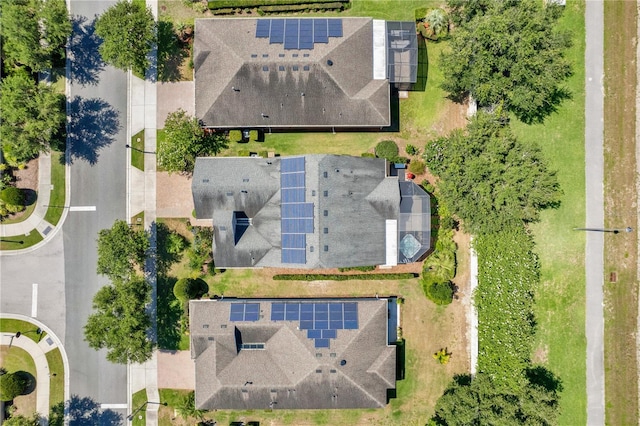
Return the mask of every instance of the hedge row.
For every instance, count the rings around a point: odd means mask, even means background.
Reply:
[[[358,280],[394,280],[411,279],[416,278],[419,274],[407,273],[384,273],[382,274],[354,274],[350,275],[330,274],[280,274],[272,276],[274,280],[290,280],[309,281],[326,280],[335,281]]]
[[[233,9],[234,8],[252,8],[264,6],[284,5],[313,4],[313,5],[325,3],[333,3],[337,0],[213,0],[208,2],[208,8],[212,10],[227,8]],[[339,3],[349,3],[350,0],[343,0]]]
[[[260,11],[268,13],[277,12],[304,11],[311,9],[318,10],[333,10],[342,9],[346,5],[341,2],[330,2],[332,3],[316,4],[308,4],[308,3],[292,5],[266,6],[260,7]]]

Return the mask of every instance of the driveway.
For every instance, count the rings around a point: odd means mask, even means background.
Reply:
[[[157,184],[156,207],[157,217],[178,218],[191,218],[194,206],[191,190],[191,176],[182,175],[176,173],[170,174],[166,172],[159,172],[156,174]]]
[[[191,390],[195,389],[195,363],[191,358],[190,351],[166,351],[162,350],[158,352],[158,387],[162,389],[164,388],[175,389],[187,389]]]
[[[168,114],[177,110],[182,109],[191,115],[195,115],[195,94],[194,81],[180,81],[182,82],[160,83],[157,84],[157,129],[163,129],[165,121]]]

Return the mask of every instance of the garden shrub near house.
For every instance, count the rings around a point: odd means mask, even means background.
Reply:
[[[182,278],[175,283],[173,291],[175,296],[184,303],[185,303],[192,299],[199,299],[209,291],[208,284],[203,280],[199,278]]]
[[[376,156],[380,158],[384,158],[392,162],[396,162],[399,154],[399,149],[397,145],[394,141],[389,140],[385,140],[378,143],[375,148],[375,152]]]
[[[24,207],[24,196],[23,192],[19,189],[15,187],[10,186],[0,191],[0,200],[6,204],[10,206],[20,207]]]
[[[18,373],[7,373],[0,375],[0,401],[10,401],[14,399],[14,398],[23,394],[27,388],[28,383],[24,376]]]
[[[426,167],[424,161],[419,160],[415,160],[410,162],[408,169],[408,171],[417,175],[423,174],[425,171]]]
[[[230,142],[234,143],[235,142],[241,142],[242,140],[242,134],[240,130],[231,130],[229,131],[229,135],[228,137]]]
[[[259,134],[258,130],[250,130],[249,133],[249,141],[252,142],[258,141],[259,135]]]

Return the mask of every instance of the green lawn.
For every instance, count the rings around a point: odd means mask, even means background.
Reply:
[[[43,239],[37,230],[32,230],[29,235],[21,235],[17,236],[5,237],[0,238],[0,250],[14,250],[23,249],[35,245]]]
[[[144,172],[144,158],[145,136],[144,129],[131,137],[131,164],[135,167]]]
[[[584,120],[584,51],[585,47],[584,10],[584,1],[568,2],[561,24],[573,32],[574,45],[569,55],[574,64],[575,73],[568,82],[573,98],[564,102],[558,112],[547,119],[544,125],[529,126],[513,121],[514,129],[521,140],[540,143],[548,161],[554,169],[558,170],[558,177],[564,194],[560,208],[543,212],[540,222],[532,226],[541,265],[541,283],[535,294],[536,306],[537,333],[533,361],[545,361],[549,368],[561,378],[563,386],[559,424],[567,425],[586,424],[586,382],[585,293],[585,278],[584,263],[585,235],[574,231],[572,227],[583,226],[585,221]]]
[[[143,406],[147,401],[147,397],[146,388],[133,394],[132,399],[132,412]],[[146,407],[139,410],[134,417],[132,422],[133,426],[146,426]]]
[[[66,173],[64,159],[64,153],[52,151],[51,154],[51,181],[53,188],[50,195],[49,208],[48,208],[44,219],[52,225],[57,225],[62,215],[65,204],[65,197]]]
[[[50,351],[45,354],[49,367],[50,375],[50,408],[64,401],[64,367],[62,357],[60,350],[57,348]]]

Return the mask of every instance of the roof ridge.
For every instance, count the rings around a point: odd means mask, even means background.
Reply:
[[[382,407],[385,405],[379,403],[381,402],[372,395],[365,389],[348,375],[342,371],[339,370],[341,375],[355,385],[355,387],[372,400]]]
[[[393,347],[388,347],[383,351],[382,351],[374,363],[367,369],[367,373],[375,374],[381,378],[384,382],[392,388],[394,388],[395,384],[390,382],[379,370],[385,365],[389,358],[393,353]]]

